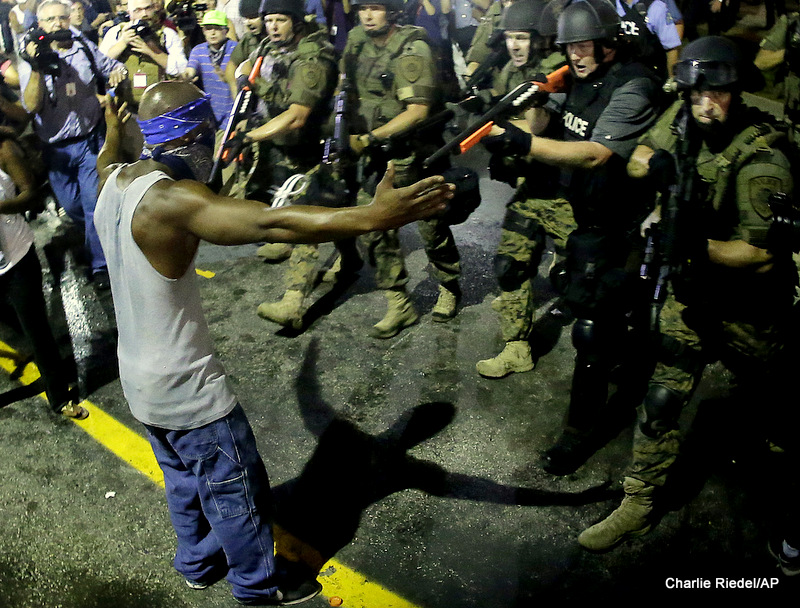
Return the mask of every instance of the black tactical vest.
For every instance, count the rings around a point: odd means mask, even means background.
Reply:
[[[578,225],[582,227],[608,227],[628,229],[630,223],[639,219],[638,209],[642,201],[631,195],[634,183],[628,178],[626,168],[627,161],[614,153],[604,166],[592,171],[562,169],[561,183],[566,189],[566,197],[571,203]],[[635,78],[652,77],[652,73],[639,63],[614,63],[605,74],[586,80],[573,79],[562,114],[562,140],[567,141],[589,141],[596,123],[608,105],[612,96],[617,89]]]
[[[621,0],[623,6],[626,10],[626,14],[621,18],[620,28],[624,38],[632,45],[632,55],[639,62],[654,70],[657,75],[663,78],[667,75],[666,64],[666,53],[657,35],[648,28],[647,13],[654,0],[640,0],[632,6],[628,7],[625,0]]]

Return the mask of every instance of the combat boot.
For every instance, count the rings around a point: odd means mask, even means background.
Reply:
[[[257,256],[267,262],[277,263],[285,260],[290,257],[292,250],[292,246],[287,243],[266,243],[258,248],[256,252]]]
[[[623,484],[625,495],[620,506],[604,520],[583,531],[578,538],[578,542],[585,548],[591,551],[599,552],[609,550],[626,540],[647,534],[653,528],[653,503],[652,498],[655,486],[630,477],[626,477]]]
[[[481,376],[489,378],[502,378],[512,373],[519,372],[526,372],[534,369],[534,363],[532,358],[530,344],[526,341],[511,341],[506,343],[504,350],[494,358],[479,361],[476,365],[476,370]]]
[[[304,293],[298,290],[288,290],[280,301],[276,302],[264,302],[258,306],[257,313],[261,318],[274,322],[285,327],[290,327],[296,330],[302,329],[303,323],[303,316],[305,312],[304,305]]]
[[[443,285],[439,285],[439,295],[436,303],[432,311],[432,320],[436,322],[445,322],[455,317],[457,313],[458,306],[461,298],[461,293],[457,284],[447,286]]]
[[[412,303],[409,299],[405,291],[395,290],[388,290],[384,292],[387,299],[388,307],[387,311],[383,319],[373,326],[369,333],[370,337],[381,339],[387,339],[393,337],[398,334],[401,330],[414,324],[418,321],[418,315]]]

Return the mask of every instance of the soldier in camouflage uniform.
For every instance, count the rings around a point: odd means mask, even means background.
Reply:
[[[670,281],[670,289],[660,315],[661,338],[658,362],[639,412],[639,421],[634,435],[633,464],[623,482],[625,496],[620,507],[604,520],[580,534],[579,543],[589,550],[604,551],[623,541],[649,532],[656,522],[659,493],[673,470],[680,446],[678,417],[697,385],[706,364],[720,359],[735,376],[744,403],[782,406],[789,389],[790,363],[786,351],[797,272],[791,258],[791,243],[772,227],[769,194],[778,191],[788,192],[793,187],[788,159],[778,148],[786,135],[775,128],[769,115],[743,106],[740,92],[749,79],[742,73],[746,67],[734,44],[721,37],[705,37],[688,44],[675,68],[675,77],[683,96],[641,140],[628,165],[629,175],[662,182],[666,186],[673,183],[675,170],[685,173],[664,150],[672,152],[678,148],[678,136],[674,127],[683,118],[688,126],[680,141],[689,142],[687,155],[699,178],[692,194],[691,219],[677,223],[684,228],[677,240],[681,261],[679,274]]]
[[[265,17],[267,36],[261,45],[239,69],[241,75],[249,73],[258,56],[264,57],[260,73],[253,86],[265,109],[266,116],[261,125],[248,131],[239,133],[226,144],[234,148],[258,143],[258,158],[246,186],[245,197],[268,202],[272,199],[271,189],[279,187],[292,175],[305,173],[318,164],[322,154],[320,142],[322,123],[326,120],[336,79],[336,66],[333,48],[327,40],[327,33],[314,22],[305,21],[303,0],[264,0],[260,9]],[[314,245],[299,245],[291,249],[290,267],[287,274],[287,290],[282,300],[276,303],[264,302],[257,309],[262,318],[299,329],[302,325],[305,298],[313,286],[308,278],[318,259],[318,248]]]
[[[231,88],[232,99],[236,97],[237,91],[236,79],[237,75],[237,68],[243,63],[258,49],[266,35],[263,18],[260,12],[261,0],[239,0],[239,11],[243,19],[246,30],[231,54],[230,60],[226,65],[225,78]]]
[[[533,284],[545,247],[547,234],[552,237],[558,250],[563,250],[568,235],[576,227],[568,200],[556,196],[558,183],[552,179],[553,171],[539,163],[522,158],[495,155],[490,162],[491,177],[518,187],[506,211],[495,266],[501,292],[491,306],[499,314],[502,338],[506,344],[503,351],[495,357],[477,362],[476,369],[480,375],[490,378],[501,378],[511,373],[530,371],[534,366],[528,340],[534,320]],[[533,79],[542,73],[549,73],[565,64],[565,56],[559,52],[552,52],[552,37],[545,38],[536,31],[541,14],[546,4],[543,0],[518,0],[506,10],[501,24],[511,59],[494,79],[493,93],[501,97],[520,84]],[[523,115],[511,118],[518,127],[529,129]]]
[[[366,204],[371,200],[376,180],[381,177],[389,159],[379,148],[380,141],[405,130],[427,117],[438,98],[433,58],[423,28],[396,25],[396,20],[402,8],[402,0],[382,0],[379,4],[356,0],[360,24],[350,31],[340,66],[352,89],[352,101],[348,118],[351,148],[360,158],[363,186],[357,197],[357,204]],[[406,292],[408,277],[396,230],[362,236],[370,262],[376,267],[376,285],[386,293],[388,308],[385,317],[373,327],[370,336],[377,338],[391,338],[405,328],[417,322],[418,316]],[[439,297],[432,313],[434,321],[445,321],[455,316],[460,296],[458,281],[460,274],[460,259],[451,230],[444,222],[435,219],[417,222],[435,278],[440,282]],[[423,153],[393,158],[396,186],[409,185],[420,178]],[[441,140],[432,139],[433,150]]]
[[[466,74],[470,75],[488,58],[492,50],[488,45],[490,39],[494,31],[500,27],[502,15],[505,8],[511,5],[515,0],[495,0],[481,19],[471,43],[470,47],[465,58],[467,65]]]

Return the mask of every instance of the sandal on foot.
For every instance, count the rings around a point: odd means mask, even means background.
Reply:
[[[83,407],[71,401],[62,407],[59,411],[60,414],[65,417],[77,420],[84,420],[89,416],[89,412]]]

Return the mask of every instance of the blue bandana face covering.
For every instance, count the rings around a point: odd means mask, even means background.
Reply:
[[[177,179],[192,179],[206,183],[213,167],[213,150],[215,139],[213,127],[215,121],[208,97],[203,97],[149,120],[138,120],[146,144],[153,148],[144,148],[141,159],[152,159],[169,167]],[[210,126],[203,130],[192,143],[165,151],[162,144],[183,137],[204,123]]]
[[[154,146],[169,142],[184,136],[208,120],[212,124],[216,124],[209,97],[204,96],[172,110],[148,120],[137,120],[147,145]]]

